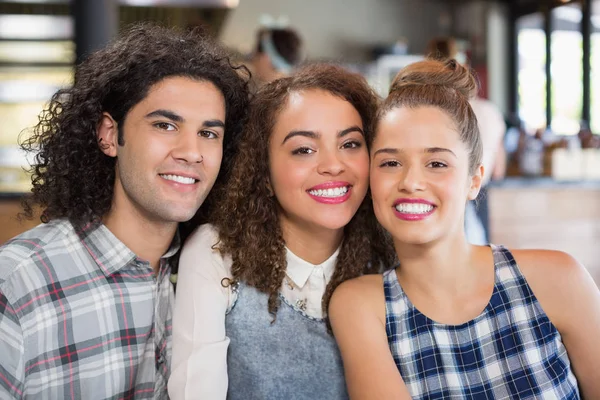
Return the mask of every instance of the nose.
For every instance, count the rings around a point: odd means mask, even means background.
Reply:
[[[328,150],[324,149],[320,151],[319,162],[317,170],[320,174],[336,176],[344,172],[345,170],[345,166],[341,156],[338,151],[332,150]]]
[[[424,190],[425,186],[425,183],[423,178],[423,174],[420,168],[412,166],[408,166],[404,168],[403,174],[400,180],[398,189],[403,192],[409,193],[413,193],[419,191]]]
[[[171,153],[174,159],[188,163],[199,163],[203,161],[202,148],[201,140],[199,138],[196,132],[182,132],[176,137],[176,142]]]

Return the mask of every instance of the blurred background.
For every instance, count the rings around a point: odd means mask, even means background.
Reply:
[[[239,56],[263,82],[289,71],[301,61],[334,61],[363,74],[381,95],[385,95],[392,77],[400,68],[425,56],[433,39],[453,38],[456,58],[476,70],[481,83],[480,100],[487,104],[489,117],[479,117],[480,123],[492,122],[492,112],[500,116],[498,146],[491,153],[495,171],[475,209],[485,240],[511,247],[539,247],[568,251],[586,265],[599,284],[600,279],[600,197],[600,13],[600,0],[153,0],[0,0],[0,244],[40,221],[19,222],[15,217],[19,210],[19,198],[30,190],[29,177],[23,169],[30,160],[18,150],[17,139],[36,123],[39,113],[56,89],[72,84],[74,65],[110,40],[121,28],[135,21],[153,21],[184,28],[203,27]],[[279,37],[273,30],[291,31],[294,35]]]

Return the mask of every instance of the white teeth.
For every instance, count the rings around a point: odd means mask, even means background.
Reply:
[[[420,203],[401,203],[395,206],[397,211],[402,213],[417,214],[423,214],[428,213],[432,211],[434,207],[432,205]]]
[[[195,183],[196,180],[193,178],[186,177],[175,175],[169,175],[161,174],[162,175],[159,175],[165,179],[184,184],[191,184]]]
[[[310,190],[309,193],[314,196],[323,197],[327,197],[331,198],[338,197],[345,195],[348,191],[348,187],[338,187],[336,188],[323,189],[315,190]]]

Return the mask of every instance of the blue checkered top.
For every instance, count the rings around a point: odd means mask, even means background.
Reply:
[[[570,366],[570,361],[560,335],[543,310],[518,267],[511,253],[503,247],[492,245],[495,267],[495,283],[491,299],[482,313],[474,319],[461,325],[448,325],[435,322],[416,309],[401,288],[394,268],[384,273],[384,288],[386,304],[386,329],[390,350],[401,375],[413,399],[580,399],[577,382]]]

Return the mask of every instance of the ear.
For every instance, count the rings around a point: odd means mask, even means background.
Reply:
[[[118,135],[118,124],[108,113],[104,112],[100,121],[97,126],[96,130],[98,145],[103,153],[110,157],[117,157]]]
[[[472,200],[476,199],[480,191],[483,179],[484,173],[484,166],[480,165],[475,171],[473,175],[470,178],[470,186],[468,194],[468,200]]]

